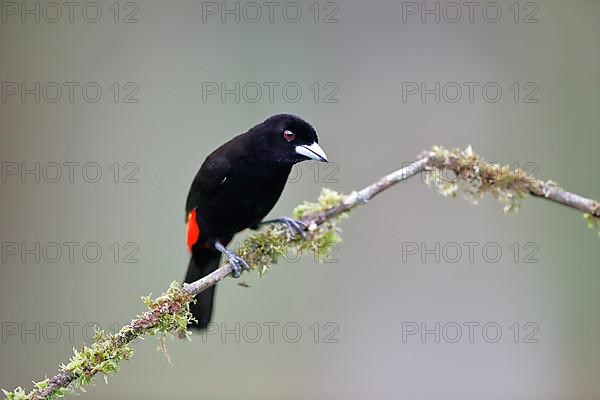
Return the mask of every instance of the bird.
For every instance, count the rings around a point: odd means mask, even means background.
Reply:
[[[185,281],[191,283],[209,274],[218,268],[221,259],[224,255],[233,268],[232,277],[239,278],[242,270],[249,270],[248,263],[227,247],[236,234],[248,228],[256,229],[265,224],[283,223],[293,235],[305,233],[301,222],[287,217],[263,220],[279,199],[294,164],[308,160],[328,162],[327,156],[318,143],[317,132],[311,124],[299,116],[291,114],[276,114],[226,142],[207,156],[191,183],[185,206],[187,246],[191,254]],[[190,303],[190,311],[194,319],[190,328],[206,329],[211,319],[215,290],[214,285],[199,294],[195,303]]]

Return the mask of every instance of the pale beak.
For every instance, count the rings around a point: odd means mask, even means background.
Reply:
[[[319,146],[317,142],[312,143],[314,144],[308,145],[302,145],[296,146],[296,152],[311,159],[319,161],[328,162],[327,157],[323,149]]]

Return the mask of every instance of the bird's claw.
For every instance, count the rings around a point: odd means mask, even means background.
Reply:
[[[302,239],[306,239],[306,233],[305,231],[307,227],[304,223],[298,220],[292,218],[286,217],[281,217],[270,222],[276,222],[281,223],[285,225],[292,236],[301,235]]]
[[[230,264],[232,267],[232,277],[237,279],[241,276],[242,269],[248,271],[251,269],[245,260],[232,252],[228,252],[226,255]]]
[[[239,278],[243,269],[249,271],[250,268],[246,261],[241,257],[240,257],[232,251],[228,249],[222,244],[218,240],[215,244],[215,248],[227,257],[229,263],[232,267],[232,274],[231,272],[233,278]]]

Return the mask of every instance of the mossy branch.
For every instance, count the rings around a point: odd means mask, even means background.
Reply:
[[[284,227],[272,226],[247,238],[237,253],[262,275],[291,247],[299,251],[311,250],[318,256],[327,253],[328,249],[341,240],[337,223],[354,208],[366,203],[375,196],[395,184],[422,172],[426,172],[426,182],[445,196],[454,196],[459,192],[475,203],[488,191],[505,205],[505,212],[518,210],[523,198],[528,194],[553,201],[582,211],[591,226],[600,226],[600,203],[564,190],[551,181],[543,182],[529,175],[522,170],[485,162],[482,158],[474,153],[470,147],[464,150],[447,150],[441,147],[435,147],[421,155],[417,161],[385,176],[359,191],[344,195],[324,188],[316,203],[305,202],[294,210],[294,217],[302,221],[306,227],[306,240],[291,236]],[[98,330],[92,344],[75,351],[68,363],[61,365],[58,374],[35,384],[30,393],[19,387],[11,392],[3,391],[7,400],[53,399],[65,396],[74,390],[92,382],[93,378],[100,373],[106,380],[108,375],[116,373],[122,360],[129,360],[134,352],[128,345],[134,340],[145,335],[157,335],[162,344],[166,335],[174,333],[181,338],[190,336],[187,327],[192,318],[189,312],[189,304],[197,294],[227,277],[232,271],[232,266],[226,263],[212,273],[195,282],[181,286],[174,282],[164,294],[154,300],[147,297],[143,298],[148,310],[134,319],[117,333],[111,335]],[[453,176],[449,179],[443,179],[450,171]]]
[[[519,168],[513,169],[506,165],[502,165],[487,162],[473,151],[470,146],[463,150],[456,149],[450,150],[435,146],[431,151],[423,153],[422,157],[428,160],[426,182],[437,189],[442,195],[455,197],[458,192],[462,192],[463,196],[475,204],[482,198],[485,193],[490,193],[503,204],[505,213],[516,211],[520,208],[522,200],[527,194],[552,201],[578,210],[582,212],[590,227],[600,227],[600,202],[567,191],[558,186],[556,182],[550,180],[544,181],[538,179]],[[448,177],[448,171],[453,175]]]

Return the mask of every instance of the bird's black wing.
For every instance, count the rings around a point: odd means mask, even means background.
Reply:
[[[193,209],[202,205],[207,200],[217,193],[219,189],[226,179],[231,170],[231,164],[224,155],[215,152],[208,157],[204,162],[196,175],[189,191],[186,203],[186,216]]]

